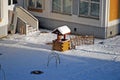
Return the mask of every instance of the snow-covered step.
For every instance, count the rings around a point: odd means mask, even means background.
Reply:
[[[37,29],[29,25],[27,25],[27,30],[26,34],[32,33],[36,31],[37,31]]]

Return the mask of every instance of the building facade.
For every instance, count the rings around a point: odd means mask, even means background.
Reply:
[[[49,29],[53,29],[52,30],[58,27],[65,25],[69,26],[70,30],[71,28],[72,33],[76,34],[85,35],[92,35],[96,37],[102,38],[106,38],[114,36],[120,33],[120,1],[118,0],[17,0],[18,4],[27,10],[39,19],[40,24],[40,28],[41,27]],[[6,5],[8,4],[4,2],[6,2],[11,1],[16,2],[16,0],[6,0],[2,1],[2,0],[0,1]],[[5,9],[4,11],[6,11],[5,14],[2,11],[1,15],[4,14],[3,17],[6,14],[6,18],[4,17],[7,22],[7,10]],[[0,16],[1,17],[0,20],[1,23],[0,26],[2,26],[4,22],[2,19],[2,16]],[[10,8],[15,6],[13,5],[12,5],[8,7]],[[3,6],[5,5],[0,5]],[[2,10],[1,8],[0,10]]]
[[[120,33],[120,24],[119,26],[120,20],[120,1],[118,0],[25,0],[24,3],[24,8],[25,8],[38,18],[40,21],[40,26],[45,28],[52,29],[53,29],[60,26],[65,25],[69,26],[72,31],[72,33],[83,35],[93,35],[96,37],[102,38],[106,38],[114,36]]]
[[[8,18],[8,7],[5,6],[8,6],[8,0],[6,0],[2,1],[4,0],[0,0],[0,38],[6,36],[7,36],[7,32]]]
[[[17,0],[0,0],[0,38],[4,37],[8,35],[8,26],[11,26],[8,24],[10,24],[12,20],[11,13],[9,12],[14,11],[15,5],[17,2]]]

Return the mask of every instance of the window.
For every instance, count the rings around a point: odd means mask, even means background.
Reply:
[[[52,11],[55,12],[66,14],[71,14],[72,12],[72,0],[53,0],[52,3]]]
[[[79,15],[81,16],[88,17],[95,18],[99,19],[100,5],[100,0],[80,0],[79,7]]]
[[[43,0],[29,0],[28,4],[30,5],[27,5],[31,8],[43,9],[41,8],[43,8]]]
[[[8,5],[11,5],[11,0],[8,0]]]
[[[8,5],[17,4],[17,0],[8,0]]]
[[[17,4],[17,0],[13,0],[13,4]]]
[[[39,12],[42,12],[43,6],[43,0],[28,0],[28,10]]]

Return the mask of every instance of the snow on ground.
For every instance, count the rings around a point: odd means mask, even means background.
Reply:
[[[65,52],[52,51],[52,46],[50,45],[46,45],[46,43],[50,43],[53,41],[52,40],[56,39],[56,35],[51,33],[49,32],[51,31],[47,31],[47,33],[39,32],[35,33],[32,35],[28,35],[28,36],[16,34],[12,35],[10,35],[6,38],[1,39],[0,42],[0,62],[1,66],[0,71],[0,80],[5,80],[2,78],[4,78],[2,70],[6,71],[5,72],[5,76],[6,80],[120,80],[120,36],[117,36],[113,38],[103,40],[97,39],[95,39],[95,44],[93,45],[87,45],[79,46],[74,50],[65,51]],[[48,66],[47,67],[48,61],[48,57],[52,57],[52,53],[58,54],[60,58],[60,65],[57,61],[57,65],[56,62],[57,59],[59,61],[58,56],[56,60],[54,57],[50,61]],[[32,73],[30,72],[34,70],[39,70],[44,72],[44,73],[39,75],[31,74]]]

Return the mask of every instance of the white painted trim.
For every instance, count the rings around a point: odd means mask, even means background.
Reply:
[[[2,0],[0,0],[0,18],[2,18],[3,11],[2,10]]]
[[[1,9],[2,13],[2,21],[0,23],[0,27],[5,26],[3,25],[8,25],[8,0],[3,0],[5,1],[1,0],[2,6],[1,4],[2,8],[2,11]]]
[[[1,6],[2,2],[1,4],[2,0],[0,0],[0,20],[2,17],[2,11],[3,13],[2,8],[2,4]]]
[[[106,10],[105,15],[105,27],[108,27],[109,23],[109,19],[110,9],[110,0],[105,0],[106,2],[105,6],[106,4],[106,9],[105,12]]]
[[[118,19],[116,20],[111,21],[108,23],[108,27],[116,25],[120,23],[120,19]]]
[[[0,4],[1,9],[0,10],[1,10],[0,13],[0,18],[3,18],[3,11],[4,13],[3,8],[3,0],[0,0],[1,1]]]
[[[104,16],[103,18],[104,12],[104,7],[105,9],[104,5],[104,1],[106,0],[100,0],[100,6],[103,6],[101,7],[100,8],[99,16],[101,16],[99,18],[101,22],[101,27],[103,27],[104,23]]]

